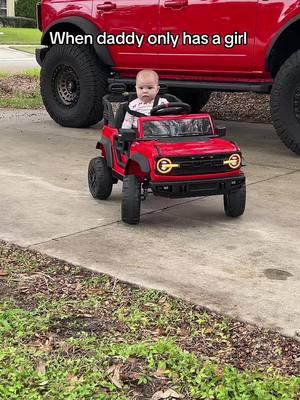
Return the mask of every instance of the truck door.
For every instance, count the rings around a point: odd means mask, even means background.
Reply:
[[[135,0],[93,0],[93,6],[92,17],[97,24],[100,31],[108,34],[119,35],[123,33],[130,34],[134,33],[140,37],[145,34],[145,38],[141,47],[138,48],[135,40],[135,44],[108,45],[109,51],[116,66],[115,70],[120,71],[125,70],[127,73],[129,69],[137,70],[144,68],[148,68],[153,65],[153,68],[156,68],[157,55],[158,53],[157,49],[147,44],[147,37],[148,33],[158,34],[159,24],[159,0],[144,0],[140,3]]]
[[[226,76],[238,72],[247,74],[253,67],[253,56],[256,24],[258,0],[160,0],[160,33],[165,35],[169,32],[180,35],[180,39],[175,49],[171,45],[159,47],[161,66],[168,65],[178,74],[182,70],[186,75],[189,71],[192,75],[213,75],[214,72],[219,75],[221,70]],[[209,44],[193,44],[188,40],[183,44],[183,32],[192,35],[207,35],[209,39]],[[245,34],[240,39],[243,44],[230,45],[238,34]],[[222,44],[212,44],[212,36],[218,34],[221,38]],[[232,40],[227,36],[227,49],[225,46],[224,39],[226,35],[233,35]],[[204,36],[202,41],[206,42]],[[243,38],[247,40],[245,44]]]

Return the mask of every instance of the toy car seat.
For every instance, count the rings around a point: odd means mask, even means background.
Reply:
[[[114,83],[109,86],[109,95],[104,96],[103,100],[104,108],[104,124],[108,124],[114,128],[120,129],[124,120],[128,105],[131,101],[138,97],[135,92],[126,92],[126,85],[122,83]],[[162,96],[167,99],[170,103],[174,102],[178,102],[182,101],[175,96],[167,93],[167,87],[162,85],[159,91],[158,96]],[[111,103],[118,103],[117,110],[114,112],[113,108]],[[157,97],[157,103],[159,98]]]

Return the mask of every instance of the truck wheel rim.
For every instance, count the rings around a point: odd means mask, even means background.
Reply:
[[[296,88],[294,98],[294,110],[296,118],[300,124],[300,85]]]
[[[54,88],[58,98],[61,103],[67,106],[74,106],[78,101],[80,94],[80,85],[78,77],[76,73],[72,67],[64,65],[59,65],[56,69],[53,75],[54,77]]]

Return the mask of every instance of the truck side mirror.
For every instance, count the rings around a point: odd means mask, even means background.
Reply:
[[[216,126],[215,128],[215,132],[219,137],[223,137],[226,136],[226,127],[224,126]]]

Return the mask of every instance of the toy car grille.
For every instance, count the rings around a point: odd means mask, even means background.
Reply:
[[[216,155],[195,156],[177,157],[172,157],[171,160],[173,164],[179,164],[179,167],[173,169],[167,174],[172,176],[187,175],[210,174],[223,172],[227,172],[232,169],[228,165],[224,165],[224,160],[228,159],[231,154],[218,154]]]

